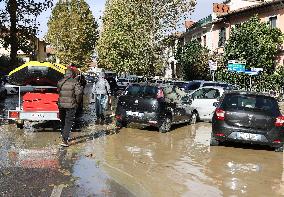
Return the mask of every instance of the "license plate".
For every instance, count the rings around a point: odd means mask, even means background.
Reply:
[[[240,132],[237,134],[237,138],[243,140],[259,141],[261,140],[261,136],[260,134],[256,134],[246,133]]]
[[[134,116],[141,117],[145,114],[144,113],[134,112],[130,111],[126,111],[126,115],[130,116]]]
[[[35,118],[42,118],[43,119],[47,116],[43,113],[34,113],[30,115]]]
[[[36,120],[34,121],[43,120],[58,120],[57,114],[59,113],[57,112],[21,112],[20,115],[20,119],[27,120]]]

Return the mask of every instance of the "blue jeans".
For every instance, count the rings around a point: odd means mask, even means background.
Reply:
[[[108,96],[103,94],[100,94],[96,95],[96,113],[97,119],[104,119],[104,115],[107,107],[108,100]]]

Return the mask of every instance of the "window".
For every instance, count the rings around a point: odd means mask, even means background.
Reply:
[[[271,28],[276,28],[276,26],[277,16],[271,16],[273,17],[269,17],[269,23]]]
[[[224,46],[226,39],[226,28],[224,27],[222,27],[219,32],[219,40],[218,47],[220,47]]]
[[[203,35],[203,45],[205,48],[207,44],[206,41],[207,37],[206,39],[206,35]]]
[[[198,37],[197,40],[200,44],[201,42],[201,37]]]
[[[202,89],[201,89],[197,91],[194,93],[193,93],[192,97],[196,99],[218,99],[216,98],[220,97],[220,93],[217,89],[209,88],[204,88]]]
[[[229,94],[225,96],[225,97],[221,107],[225,109],[232,108],[248,108],[252,110],[259,110],[272,112],[276,112],[278,109],[278,105],[276,99],[270,97],[259,95],[243,95],[233,94]]]

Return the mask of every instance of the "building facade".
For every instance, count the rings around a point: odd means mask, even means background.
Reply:
[[[284,33],[284,0],[228,0],[223,2],[223,4],[213,4],[212,14],[200,20],[195,23],[191,22],[186,22],[191,25],[186,26],[186,31],[183,35],[184,45],[191,40],[195,39],[200,42],[203,46],[207,47],[212,52],[222,54],[224,51],[224,47],[229,37],[233,27],[244,22],[249,20],[253,16],[257,14],[262,22],[266,22],[270,24],[272,28],[277,27]],[[284,64],[284,54],[283,50],[280,50],[277,58],[276,63],[282,65]]]
[[[17,55],[18,57],[23,59],[26,62],[34,60],[35,61],[45,61],[47,57],[46,49],[47,43],[43,40],[40,39],[35,36],[33,36],[33,38],[29,40],[30,46],[31,44],[32,52],[30,53],[26,53],[21,50],[19,50],[17,51]],[[0,56],[5,55],[5,56],[9,56],[10,54],[10,46],[6,48],[1,44],[2,42],[0,41]],[[1,37],[5,37],[9,32],[9,30],[7,29],[0,29],[0,39],[4,39]]]

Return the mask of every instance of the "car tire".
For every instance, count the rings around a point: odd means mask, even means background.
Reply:
[[[196,124],[198,119],[198,113],[197,112],[193,112],[190,122],[190,124]]]
[[[211,146],[218,146],[220,142],[212,135],[211,134],[210,145]]]
[[[16,127],[19,129],[23,129],[24,127],[24,123],[16,123]]]
[[[163,121],[159,127],[159,132],[164,133],[169,132],[171,128],[171,121],[170,117],[166,117]]]
[[[277,147],[274,149],[276,153],[277,152],[283,152],[283,146],[279,147]]]

